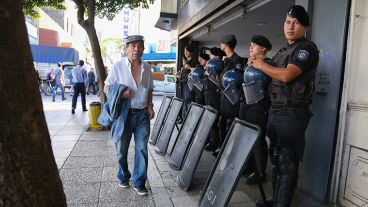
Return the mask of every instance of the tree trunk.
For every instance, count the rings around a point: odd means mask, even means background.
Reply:
[[[0,43],[1,47],[0,60],[1,69],[0,78],[0,95],[3,99],[0,110],[0,207],[11,207],[25,206],[50,207],[66,206],[66,199],[64,194],[62,185],[52,151],[51,142],[46,123],[44,114],[35,71],[32,61],[31,51],[27,36],[24,16],[22,10],[22,1],[18,0],[0,0]]]
[[[104,85],[104,81],[106,78],[106,72],[101,54],[101,51],[99,42],[96,31],[94,25],[90,24],[86,25],[85,24],[85,29],[88,35],[91,45],[93,55],[94,59],[94,63],[96,70],[97,77],[99,78],[99,82],[98,82],[100,94],[100,100],[102,104],[104,104],[106,99],[105,95],[103,91]]]

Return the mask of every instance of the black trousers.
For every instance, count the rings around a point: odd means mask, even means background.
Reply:
[[[267,143],[265,137],[266,137],[267,123],[268,116],[267,107],[260,104],[254,104],[248,105],[243,100],[240,104],[239,118],[254,124],[260,127],[260,136],[256,141],[253,150],[253,157],[256,161],[258,170],[261,174],[265,172],[267,163],[267,159],[268,151]],[[253,162],[251,159],[247,166],[254,170],[256,166],[253,166]]]
[[[73,84],[74,94],[72,100],[72,109],[76,109],[77,101],[77,99],[79,95],[80,93],[81,95],[82,109],[85,110],[86,108],[86,88],[85,83],[75,83]]]
[[[232,105],[230,101],[226,98],[226,96],[222,94],[220,100],[220,110],[219,129],[219,134],[221,145],[222,145],[224,141],[232,123],[235,117],[237,117],[239,112],[239,101],[234,105]]]

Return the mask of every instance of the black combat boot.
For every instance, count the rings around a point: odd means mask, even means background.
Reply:
[[[276,172],[276,178],[274,183],[273,198],[273,207],[290,207],[297,183],[298,160],[296,159],[288,149],[283,148],[275,152]]]

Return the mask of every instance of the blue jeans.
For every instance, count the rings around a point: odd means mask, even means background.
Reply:
[[[129,112],[125,125],[124,131],[122,136],[120,140],[115,143],[117,158],[119,165],[117,176],[120,182],[126,182],[131,178],[131,174],[128,168],[128,164],[127,160],[128,156],[128,151],[132,134],[134,134],[135,150],[134,162],[133,181],[133,186],[138,187],[146,186],[145,185],[147,178],[148,154],[147,146],[150,132],[150,120],[148,112],[149,110],[145,109],[137,112]]]
[[[54,100],[55,99],[56,93],[58,88],[60,88],[62,93],[62,99],[64,99],[64,88],[62,84],[60,83],[56,83],[54,87],[53,88],[52,96]]]

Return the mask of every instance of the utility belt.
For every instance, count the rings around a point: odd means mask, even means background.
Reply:
[[[304,108],[309,106],[309,104],[303,103],[288,103],[286,104],[282,103],[278,104],[274,104],[272,103],[270,108],[272,109],[270,110],[280,110],[289,109]]]

